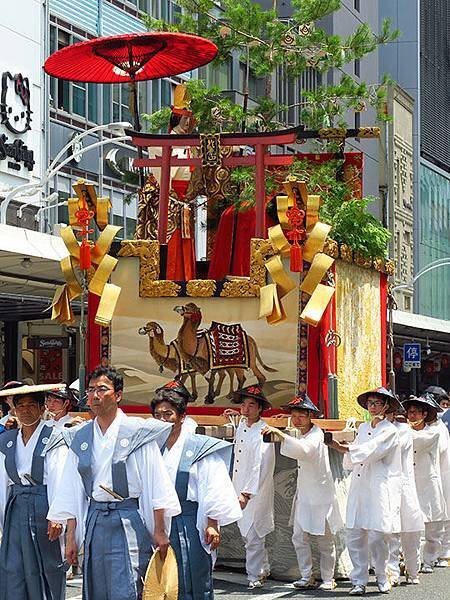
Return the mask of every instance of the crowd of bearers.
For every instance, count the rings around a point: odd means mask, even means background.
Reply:
[[[299,591],[317,587],[328,592],[335,589],[335,534],[346,526],[346,541],[352,563],[350,595],[364,595],[372,566],[380,594],[400,584],[400,560],[405,564],[405,583],[420,584],[419,575],[447,565],[450,558],[450,449],[448,429],[442,417],[448,409],[448,396],[434,388],[400,402],[391,391],[382,387],[360,394],[357,403],[367,411],[370,419],[360,425],[353,443],[325,441],[322,429],[314,422],[321,414],[306,394],[293,398],[285,407],[296,435],[267,425],[261,414],[271,406],[260,385],[244,387],[235,398],[241,410],[226,409],[225,415],[237,415],[234,443],[195,433],[196,423],[185,414],[191,395],[178,380],[171,381],[151,394],[152,420],[126,416],[119,407],[123,392],[123,378],[113,367],[97,367],[88,378],[87,403],[94,419],[75,423],[68,414],[79,398],[67,385],[33,386],[11,381],[0,392],[0,398],[8,399],[8,414],[0,432],[0,600],[65,600],[66,570],[77,563],[83,552],[83,600],[141,600],[143,592],[143,580],[152,552],[158,551],[163,561],[170,545],[177,558],[178,600],[210,600],[214,599],[212,571],[223,527],[237,521],[245,549],[249,589],[261,588],[271,572],[265,538],[273,529],[275,446],[264,441],[265,433],[279,440],[281,454],[297,462],[297,488],[291,513],[292,538],[301,577],[292,583]],[[343,468],[351,473],[344,526],[329,460],[329,448],[343,454]],[[321,584],[317,584],[313,575],[312,546],[318,546]]]

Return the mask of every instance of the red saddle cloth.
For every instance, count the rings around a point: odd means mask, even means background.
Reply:
[[[249,355],[247,334],[242,328],[240,324],[226,324],[213,321],[210,328],[206,333],[206,338],[208,343],[210,368],[214,369],[228,367],[249,368]]]

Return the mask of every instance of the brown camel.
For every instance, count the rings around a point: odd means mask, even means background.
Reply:
[[[192,397],[194,401],[198,398],[198,393],[196,385],[196,370],[188,367],[184,361],[178,348],[175,340],[166,345],[164,339],[164,332],[161,326],[155,322],[149,322],[138,330],[139,335],[148,335],[149,339],[149,350],[152,357],[160,368],[161,372],[165,368],[175,373],[177,378],[184,384],[189,375],[191,385]]]
[[[191,364],[186,362],[182,353],[179,347],[178,341],[174,340],[168,344],[165,343],[164,336],[164,332],[161,326],[155,322],[148,322],[145,326],[140,328],[137,332],[141,335],[148,335],[149,339],[149,350],[152,357],[159,366],[161,371],[166,368],[175,373],[177,378],[184,384],[189,375],[191,385],[192,395],[194,402],[198,397],[198,393],[196,385],[196,375],[198,371]],[[230,394],[233,383],[233,371],[227,369],[219,374],[219,379],[217,389],[217,395],[219,395],[221,390],[223,381],[227,371],[230,378]]]
[[[197,364],[203,370],[197,369],[205,375],[209,369],[209,351],[205,332],[198,331],[202,318],[202,314],[200,308],[193,303],[189,303],[183,306],[177,306],[173,309],[183,317],[183,323],[178,333],[177,338],[180,350],[184,359],[197,368]],[[255,340],[251,336],[247,335],[248,348],[249,352],[249,367],[257,379],[260,385],[264,384],[266,377],[258,367],[258,361],[264,370],[271,372],[276,372],[276,370],[264,364],[260,356]],[[213,370],[209,383],[208,395],[205,401],[209,403],[213,402],[216,395],[214,388],[214,380],[215,370]],[[238,379],[238,391],[242,388],[245,380],[244,369],[240,367],[233,369]]]

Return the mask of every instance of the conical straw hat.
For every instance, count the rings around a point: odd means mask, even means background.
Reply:
[[[155,551],[149,562],[145,578],[142,600],[178,600],[178,570],[176,558],[173,548],[169,546],[164,562],[161,558],[159,550]]]
[[[25,385],[18,387],[6,389],[0,391],[0,397],[7,396],[12,396],[30,394],[37,392],[44,392],[54,390],[64,389],[67,385],[63,383],[58,384],[52,383],[54,384],[47,384]]]

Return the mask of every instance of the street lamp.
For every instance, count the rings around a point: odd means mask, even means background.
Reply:
[[[389,331],[388,339],[389,355],[390,360],[389,381],[390,388],[395,395],[396,387],[396,377],[394,367],[394,341],[393,318],[393,311],[397,309],[397,305],[394,296],[394,292],[403,289],[409,289],[413,288],[416,281],[426,274],[435,269],[450,265],[450,256],[433,261],[418,271],[416,275],[407,283],[397,285],[390,288],[388,294]]]
[[[127,122],[119,122],[103,125],[99,125],[78,134],[64,146],[51,163],[43,177],[37,182],[29,183],[18,186],[8,193],[0,205],[0,224],[6,224],[7,209],[13,198],[19,194],[30,196],[35,194],[43,189],[51,179],[55,175],[76,156],[80,156],[86,151],[101,147],[113,141],[116,142],[126,141],[132,138],[125,134],[125,129],[131,128],[131,124]],[[75,144],[90,135],[97,132],[107,130],[118,136],[112,139],[105,139],[82,148],[78,151],[72,153],[66,159],[59,163],[59,159]]]

